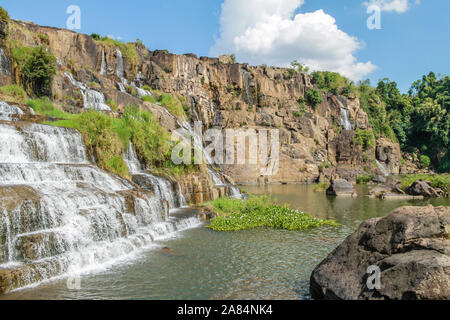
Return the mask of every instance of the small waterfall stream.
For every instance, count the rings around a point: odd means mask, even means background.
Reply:
[[[0,75],[5,75],[10,76],[11,74],[11,63],[9,59],[2,48],[0,48]]]
[[[103,171],[90,162],[80,134],[75,130],[35,124],[23,124],[19,126],[0,123],[0,221],[0,251],[0,264],[2,287],[11,290],[36,284],[56,277],[98,270],[154,245],[156,240],[164,239],[178,231],[197,226],[201,223],[199,217],[169,217],[168,210],[184,205],[184,198],[180,196],[179,189],[163,178],[149,175],[149,184],[154,186],[155,192],[135,192],[135,187],[127,181]],[[141,166],[134,152],[127,161],[132,171],[140,172]]]
[[[381,170],[384,175],[384,176],[388,177],[390,174],[383,164],[378,160],[376,160],[377,167]]]
[[[25,113],[18,107],[14,106],[12,106],[2,101],[0,101],[0,120],[7,121],[13,121],[14,116],[21,115]]]
[[[341,123],[344,129],[347,130],[353,130],[353,126],[350,120],[350,115],[349,110],[342,108],[341,109]]]
[[[103,48],[102,53],[102,58],[100,74],[101,75],[105,76],[107,73],[107,66],[105,54],[105,50]]]
[[[89,109],[100,111],[112,111],[110,107],[106,104],[106,100],[104,94],[98,91],[92,90],[93,89],[88,89],[86,85],[80,82],[75,80],[73,76],[69,72],[65,72],[66,77],[70,80],[71,83],[81,91],[83,99],[84,108]]]

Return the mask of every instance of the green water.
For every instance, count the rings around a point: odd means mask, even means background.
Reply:
[[[257,194],[272,194],[281,202],[289,202],[293,208],[302,210],[320,218],[335,219],[341,223],[343,227],[328,227],[300,232],[260,229],[234,233],[218,233],[205,228],[199,228],[182,232],[175,238],[157,243],[162,247],[168,247],[174,250],[174,254],[163,253],[160,248],[150,249],[131,259],[99,273],[88,274],[81,277],[81,290],[68,290],[66,280],[55,281],[35,288],[18,291],[3,297],[7,299],[309,299],[309,278],[312,271],[326,256],[364,221],[370,218],[384,216],[394,209],[404,205],[450,205],[449,199],[414,201],[381,201],[361,196],[357,198],[330,198],[321,193],[314,192],[312,186],[296,185],[281,185],[265,187],[247,187],[247,191]],[[358,187],[358,193],[362,195],[368,191],[366,187]]]

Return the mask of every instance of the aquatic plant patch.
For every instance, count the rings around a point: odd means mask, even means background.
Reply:
[[[298,210],[291,209],[287,205],[283,206],[277,205],[267,196],[260,197],[252,197],[248,200],[243,200],[222,198],[207,204],[214,212],[218,211],[219,217],[213,219],[208,227],[213,230],[226,232],[229,231],[235,231],[246,230],[261,227],[266,227],[294,231],[303,230],[325,226],[340,226],[336,221],[319,219]]]

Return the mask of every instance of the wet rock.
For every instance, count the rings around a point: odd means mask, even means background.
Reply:
[[[165,247],[161,249],[161,252],[168,255],[176,256],[180,256],[181,254],[179,252],[168,247]]]
[[[352,184],[346,180],[342,179],[337,179],[332,181],[331,185],[327,191],[327,195],[332,196],[348,196],[353,197],[351,196],[356,196],[356,192]]]
[[[338,299],[352,300],[367,299],[373,300],[380,299],[439,299],[446,300],[450,299],[450,207],[429,207],[405,207],[397,209],[385,218],[372,219],[362,223],[358,230],[350,236],[314,270],[311,277],[310,288],[312,297],[317,300]],[[378,267],[381,272],[380,277],[381,286],[377,289],[367,285],[369,274],[367,269],[372,266]]]

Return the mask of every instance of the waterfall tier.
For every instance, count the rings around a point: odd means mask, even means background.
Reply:
[[[200,225],[200,217],[169,215],[169,210],[185,204],[177,186],[163,178],[145,174],[148,183],[152,190],[136,190],[132,183],[101,170],[90,162],[80,134],[76,130],[34,124],[20,125],[0,124],[0,230],[0,293],[35,284],[57,277],[72,274],[78,274],[107,266],[149,247],[154,246],[155,242],[173,234],[178,231]],[[138,171],[141,167],[135,155],[129,156],[136,162],[130,166],[131,171]]]

